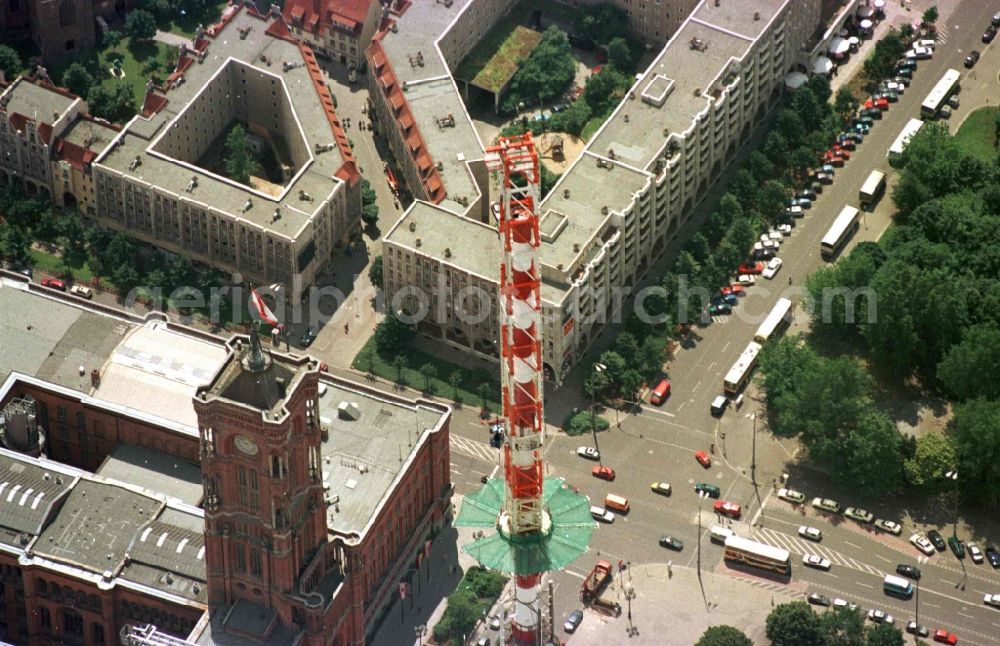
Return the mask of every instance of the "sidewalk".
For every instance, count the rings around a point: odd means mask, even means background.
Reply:
[[[427,631],[422,641],[425,645],[429,640],[434,626],[441,618],[447,606],[447,596],[455,590],[466,570],[478,563],[459,548],[463,545],[473,541],[471,528],[455,528],[449,523],[433,541],[430,559],[414,578],[410,592],[412,596],[401,603],[397,599],[386,616],[382,625],[371,642],[373,646],[401,646],[405,644],[417,644],[416,627],[423,625]],[[451,498],[456,511],[460,508],[463,496],[456,494]]]

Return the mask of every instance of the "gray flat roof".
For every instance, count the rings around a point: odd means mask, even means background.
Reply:
[[[83,568],[99,574],[109,570],[116,571],[123,562],[128,546],[141,527],[150,522],[159,512],[163,502],[152,497],[140,494],[124,487],[83,478],[78,480],[55,517],[35,543],[36,554],[53,560]]]
[[[418,404],[404,404],[376,395],[348,389],[339,381],[321,381],[326,385],[326,391],[320,398],[321,422],[329,427],[328,439],[321,444],[323,484],[328,488],[327,499],[336,499],[338,504],[329,506],[327,524],[332,530],[345,534],[363,534],[378,509],[385,501],[394,483],[418,446],[421,435],[436,428],[447,414]],[[357,405],[360,414],[355,420],[338,417],[338,406],[343,402]]]
[[[126,332],[136,326],[126,322],[25,290],[24,284],[0,277],[0,382],[12,372],[27,374],[83,392],[91,390],[89,369],[102,367]],[[85,375],[79,376],[79,366],[85,366]]]
[[[150,447],[128,444],[119,444],[98,470],[96,474],[104,478],[137,485],[152,493],[157,493],[180,500],[193,506],[199,506],[203,495],[203,486],[200,466]]]
[[[39,123],[54,124],[58,119],[55,114],[60,116],[67,111],[76,99],[70,98],[58,92],[39,86],[24,78],[15,80],[2,96],[7,100],[6,109],[9,113],[16,113],[32,119]]]
[[[480,190],[467,168],[466,159],[482,159],[484,154],[473,125],[466,115],[463,103],[451,79],[440,79],[411,84],[405,94],[417,126],[434,161],[441,162],[443,168],[439,171],[447,191],[447,197],[438,205],[456,213],[464,213],[468,208],[455,200],[465,197],[471,205],[480,195]],[[454,116],[454,127],[439,127],[436,119]]]
[[[320,203],[334,191],[340,181],[332,176],[345,162],[338,148],[314,155],[306,170],[291,183],[282,200],[268,199],[247,188],[215,178],[208,174],[148,153],[147,149],[164,127],[182,112],[211,79],[231,58],[282,79],[310,151],[314,151],[314,144],[331,144],[334,138],[321,101],[308,70],[304,65],[283,71],[283,62],[302,63],[303,57],[298,47],[292,43],[265,33],[274,19],[260,20],[241,9],[209,44],[204,63],[189,66],[183,76],[185,82],[172,88],[166,94],[167,106],[147,120],[139,116],[128,125],[121,144],[105,154],[99,164],[192,201],[203,203],[260,228],[291,238],[311,220]],[[198,186],[188,193],[186,189],[193,174],[198,176]],[[129,171],[129,166],[137,155],[142,160],[141,166]],[[301,200],[298,195],[301,189],[311,196],[314,201]],[[241,212],[249,196],[255,205],[246,212]],[[279,207],[283,210],[281,219],[273,221],[274,210]],[[240,29],[249,28],[245,39],[240,36]],[[268,65],[259,62],[262,55],[272,63]]]
[[[75,478],[53,470],[47,469],[32,463],[19,460],[6,452],[0,454],[0,527],[5,531],[0,541],[10,544],[17,544],[16,537],[23,533],[32,538],[40,534],[47,519],[72,486]]]
[[[74,120],[59,137],[82,148],[99,151],[109,144],[119,132],[106,123],[95,120],[79,118]]]
[[[730,31],[748,38],[755,39],[761,35],[770,21],[780,10],[786,4],[787,0],[754,0],[750,1],[726,1],[720,2],[704,1],[693,13],[693,19],[708,23],[720,29]]]

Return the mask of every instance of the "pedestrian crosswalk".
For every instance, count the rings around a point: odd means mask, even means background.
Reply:
[[[498,458],[498,451],[489,446],[485,441],[475,441],[452,433],[450,436],[451,446],[452,450],[486,462],[495,463]]]
[[[846,556],[835,550],[828,547],[774,530],[766,528],[758,528],[753,531],[755,539],[770,545],[783,548],[794,554],[800,555],[815,554],[827,559],[834,564],[864,572],[881,577],[885,575],[884,571]]]

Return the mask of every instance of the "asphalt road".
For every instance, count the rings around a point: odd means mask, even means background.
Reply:
[[[998,6],[977,0],[964,0],[944,26],[945,38],[930,61],[921,61],[909,88],[875,126],[779,249],[785,265],[774,281],[762,281],[741,299],[734,316],[722,317],[696,330],[669,367],[673,395],[661,408],[645,405],[639,414],[622,415],[620,427],[598,435],[603,462],[617,470],[617,479],[611,484],[589,476],[593,463],[575,456],[577,446],[594,444],[590,438],[552,437],[546,449],[549,473],[563,477],[596,502],[610,492],[629,497],[632,511],[595,532],[590,553],[553,578],[557,585],[555,613],[560,622],[579,604],[576,593],[583,575],[599,557],[638,563],[673,561],[676,567],[697,566],[699,500],[691,488],[696,481],[719,484],[724,498],[744,506],[741,521],[725,521],[740,534],[789,549],[793,554],[793,577],[788,587],[803,596],[812,590],[851,601],[866,609],[879,606],[895,616],[900,627],[917,614],[916,602],[886,597],[880,588],[881,578],[899,563],[919,564],[924,574],[920,589],[920,622],[933,629],[943,626],[957,633],[962,643],[986,644],[1000,641],[1000,611],[982,605],[983,594],[1000,592],[1000,573],[989,566],[960,562],[948,552],[925,559],[906,540],[917,527],[889,504],[875,500],[841,500],[843,505],[857,504],[907,524],[900,538],[871,532],[844,518],[823,519],[808,511],[809,523],[823,529],[825,539],[817,546],[795,535],[803,515],[772,495],[772,481],[786,471],[797,444],[773,439],[768,432],[757,432],[755,451],[752,414],[759,406],[751,389],[741,410],[729,409],[720,420],[710,416],[709,402],[722,391],[722,377],[751,339],[756,328],[781,295],[797,301],[805,277],[820,266],[819,242],[844,204],[858,206],[858,191],[871,169],[886,170],[891,185],[879,204],[863,217],[863,225],[844,251],[863,240],[876,240],[890,224],[892,209],[890,194],[896,173],[888,166],[887,149],[910,118],[919,116],[919,105],[949,66],[964,71],[961,60],[971,48],[984,53],[975,69],[979,78],[996,78],[1000,60],[995,47],[984,48],[979,38]],[[453,473],[460,493],[479,487],[478,474],[491,472],[498,456],[485,444],[486,434],[479,422],[456,419],[453,428]],[[703,503],[701,567],[742,577],[721,563],[722,550],[707,539],[707,531],[717,520],[709,500]],[[829,573],[802,567],[801,554],[820,553],[835,562]],[[660,548],[656,540],[666,533],[681,539],[686,546],[680,554]],[[840,494],[821,478],[804,493],[838,498]],[[704,469],[693,459],[694,450],[708,450],[715,443],[712,468]],[[669,499],[649,491],[653,481],[668,481],[675,491]],[[757,489],[751,483],[751,460],[755,452]],[[798,311],[793,329],[803,327],[808,317]]]

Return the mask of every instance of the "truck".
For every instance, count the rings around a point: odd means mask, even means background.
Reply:
[[[859,200],[862,208],[868,208],[872,206],[877,202],[885,188],[886,181],[886,177],[885,173],[879,170],[872,170],[862,186],[859,193]]]
[[[599,596],[604,587],[610,582],[612,575],[612,567],[610,562],[606,560],[599,560],[594,567],[586,577],[581,585],[581,598],[585,603]]]

